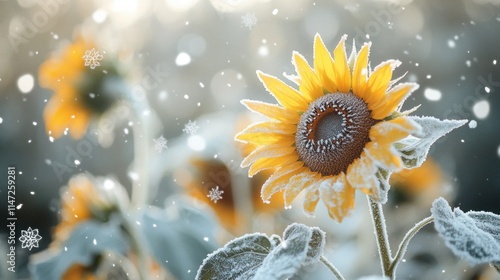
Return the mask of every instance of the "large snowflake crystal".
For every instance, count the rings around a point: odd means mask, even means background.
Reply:
[[[166,139],[162,136],[158,137],[158,138],[153,140],[154,142],[154,149],[159,153],[160,153],[164,150],[168,148],[167,143],[168,140]]]
[[[255,26],[257,22],[257,17],[256,19],[255,13],[252,13],[248,12],[240,18],[242,19],[241,23],[242,25],[249,28],[251,30],[253,26]]]
[[[196,125],[196,121],[192,122],[190,119],[189,121],[185,126],[183,130],[183,132],[187,133],[188,134],[192,135],[196,134],[199,128],[200,127]]]
[[[216,188],[212,188],[207,196],[208,197],[215,203],[217,203],[218,200],[222,199],[222,194],[225,192],[221,190],[219,190],[219,186],[216,186]]]
[[[31,251],[32,248],[34,247],[38,248],[39,247],[38,243],[42,238],[39,234],[38,229],[34,229],[32,230],[30,226],[27,230],[21,230],[21,236],[18,240],[22,242],[22,248],[27,248]]]
[[[95,48],[91,49],[93,50],[89,50],[85,51],[85,55],[82,57],[85,61],[85,66],[89,66],[91,69],[95,69],[98,66],[100,66],[99,60],[101,60],[103,59],[103,55],[100,54],[99,51],[95,50]]]

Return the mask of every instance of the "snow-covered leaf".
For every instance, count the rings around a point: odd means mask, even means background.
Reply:
[[[431,211],[435,220],[435,227],[448,246],[456,255],[461,257],[473,264],[490,263],[496,263],[500,262],[500,216],[489,212],[480,212],[470,211],[465,213],[458,208],[452,210],[445,199],[441,198],[437,198],[433,203]]]
[[[401,152],[402,158],[406,168],[415,168],[420,166],[425,160],[431,145],[438,139],[455,129],[467,123],[467,120],[440,120],[433,117],[423,117],[411,116],[409,118],[419,124],[423,128],[418,134],[410,136],[400,141],[395,144],[396,148]]]
[[[274,280],[291,278],[302,266],[312,264],[318,261],[323,252],[325,241],[325,233],[318,228],[313,228],[300,224],[295,223],[287,227],[282,238],[274,235],[269,238],[266,234],[258,233],[248,234],[231,241],[223,247],[211,254],[206,258],[198,271],[196,278],[201,280],[210,279],[251,279],[255,280],[259,279]]]
[[[272,251],[264,260],[261,267],[260,266],[255,274],[254,280],[276,280],[287,279],[295,275],[302,266],[307,264],[311,264],[317,261],[323,252],[324,244],[324,233],[317,228],[311,228],[302,224],[293,223],[286,228],[283,237],[283,241],[276,247]]]
[[[208,254],[216,249],[215,242],[215,237],[212,231],[211,226],[203,215],[188,208],[182,207],[181,203],[177,203],[174,217],[169,217],[166,212],[158,208],[153,207],[149,207],[141,214],[140,221],[140,229],[144,236],[144,240],[158,263],[162,265],[177,279],[193,279],[193,275],[199,265]]]
[[[265,234],[259,233],[251,233],[235,239],[231,241],[221,248],[209,255],[203,262],[198,271],[196,278],[205,280],[212,279],[252,279],[257,269],[262,263],[272,249],[273,248],[271,240]]]
[[[79,225],[75,227],[70,236],[63,244],[61,250],[48,250],[33,257],[31,270],[33,279],[37,280],[54,279],[60,279],[65,271],[72,265],[78,263],[87,266],[91,265],[95,257],[109,250],[123,255],[128,249],[128,243],[126,238],[119,226],[119,224],[115,219],[107,223],[103,223],[92,221],[83,222]]]

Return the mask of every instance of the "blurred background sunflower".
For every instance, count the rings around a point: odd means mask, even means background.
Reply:
[[[234,224],[231,215],[245,215],[255,225],[275,233],[298,217],[301,210],[296,204],[288,210],[260,208],[255,187],[245,189],[247,194],[232,201],[214,203],[207,196],[212,182],[206,179],[206,172],[230,169],[231,189],[262,184],[255,178],[249,179],[238,165],[244,155],[233,141],[237,118],[246,111],[240,99],[253,99],[272,103],[273,99],[262,87],[254,72],[294,74],[289,54],[296,50],[312,62],[314,34],[319,33],[329,50],[337,44],[343,34],[347,34],[346,48],[349,55],[353,37],[358,47],[368,40],[374,42],[370,57],[373,66],[389,58],[399,59],[405,67],[395,70],[396,77],[406,73],[405,81],[416,82],[421,86],[405,103],[403,110],[422,104],[415,114],[435,116],[439,118],[470,119],[469,124],[436,143],[430,153],[433,161],[425,175],[394,182],[393,193],[405,192],[385,206],[394,213],[405,207],[419,207],[420,211],[406,211],[405,221],[417,221],[428,209],[418,193],[434,192],[434,180],[465,211],[472,209],[500,212],[497,199],[500,195],[500,132],[497,125],[500,84],[500,56],[499,51],[500,1],[422,1],[400,0],[359,1],[299,0],[292,5],[287,1],[259,0],[243,1],[213,0],[165,1],[111,0],[102,1],[16,0],[0,2],[0,160],[1,179],[5,182],[7,166],[16,166],[19,173],[16,179],[17,231],[37,227],[42,237],[38,248],[17,250],[16,275],[4,274],[5,262],[1,259],[0,279],[29,279],[28,262],[30,255],[48,247],[52,240],[52,232],[58,221],[60,187],[67,186],[71,176],[85,172],[101,177],[111,173],[129,193],[136,175],[128,169],[133,159],[133,130],[135,122],[118,122],[105,117],[122,97],[122,91],[106,91],[109,85],[125,85],[134,98],[146,98],[152,107],[141,112],[145,116],[156,113],[160,121],[158,133],[168,140],[168,149],[154,155],[155,160],[150,169],[157,188],[152,203],[160,207],[175,194],[198,196],[213,211],[226,236],[246,231],[248,227]],[[487,272],[476,273],[452,256],[443,254],[447,249],[433,237],[431,228],[429,234],[415,240],[408,252],[421,261],[414,267],[409,259],[399,267],[399,279],[410,279],[425,268],[432,267],[430,278],[449,279],[475,279],[471,275],[491,275]],[[300,219],[305,223],[322,225],[338,246],[330,250],[345,256],[337,265],[349,279],[376,273],[378,268],[349,269],[349,260],[359,258],[355,244],[365,244],[346,236],[357,231],[364,221],[358,209],[338,228],[332,225],[323,209],[318,209],[317,219]],[[87,137],[95,126],[107,128],[102,131],[112,131],[114,142]],[[83,56],[94,48],[103,57],[94,69],[86,65]],[[195,120],[201,130],[191,134],[184,131],[186,124]],[[0,209],[7,209],[6,193],[1,189]],[[401,223],[401,217],[388,216],[389,227]],[[0,244],[6,247],[6,229],[2,228]],[[201,207],[199,200],[188,198],[190,204]],[[420,254],[424,247],[433,250],[431,255]],[[255,201],[247,208],[238,201]],[[225,190],[221,197],[228,199],[231,191]],[[238,207],[260,211],[239,212]],[[127,113],[123,111],[113,116],[123,118]],[[232,132],[218,133],[222,128]]]

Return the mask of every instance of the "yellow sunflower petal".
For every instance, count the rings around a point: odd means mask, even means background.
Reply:
[[[260,146],[252,152],[242,161],[241,166],[243,168],[248,166],[257,160],[261,158],[271,158],[283,156],[290,154],[295,152],[295,147],[291,146],[285,146],[281,144],[275,144],[271,145]]]
[[[312,185],[306,189],[306,191],[303,203],[303,207],[305,214],[311,217],[314,217],[314,214],[315,210],[320,198],[320,194],[318,188],[321,182],[321,181]]]
[[[248,172],[248,177],[252,177],[259,172],[263,170],[273,168],[277,168],[293,162],[298,160],[299,156],[295,153],[290,155],[274,158],[262,158],[254,162],[252,166],[250,168]]]
[[[283,166],[277,170],[274,174],[269,177],[263,185],[261,191],[261,197],[263,201],[267,202],[273,194],[279,191],[284,188],[291,177],[301,172],[300,168],[305,164],[301,161],[297,161]]]
[[[382,119],[386,117],[393,112],[397,110],[402,103],[412,92],[418,88],[418,84],[410,83],[404,83],[396,86],[387,93],[384,99],[380,100],[378,103],[373,105],[372,112],[372,117],[375,119]]]
[[[371,109],[369,104],[384,97],[386,92],[389,86],[392,76],[393,69],[398,66],[401,62],[394,60],[389,60],[379,65],[375,68],[373,73],[369,76],[367,91],[370,93],[366,100],[368,104],[369,109]]]
[[[322,182],[319,188],[322,200],[328,210],[329,216],[333,219],[341,223],[343,219],[349,212],[354,207],[355,193],[355,189],[350,186],[348,182],[344,173],[342,172],[337,176],[333,176],[328,178]]]
[[[257,145],[266,145],[279,143],[285,146],[290,146],[294,144],[295,140],[294,135],[285,135],[278,133],[240,133],[235,136],[235,140],[247,143],[251,143]]]
[[[345,40],[347,37],[347,35],[344,35],[334,51],[334,60],[335,76],[337,88],[339,92],[348,93],[351,88],[351,74],[349,70],[345,49]]]
[[[285,189],[284,195],[285,203],[285,207],[289,207],[295,198],[298,194],[317,180],[319,176],[319,174],[307,171],[293,176],[290,180]]]
[[[281,105],[288,109],[299,112],[304,112],[307,108],[308,104],[300,92],[294,89],[280,80],[273,76],[264,73],[260,71],[257,71],[258,76],[261,81],[266,88],[275,98]]]
[[[403,164],[401,157],[391,143],[368,142],[365,149],[367,155],[373,160],[375,161],[377,165],[387,170],[394,171],[398,170],[402,168]]]
[[[363,100],[367,101],[369,92],[367,90],[368,65],[369,50],[371,45],[370,43],[365,43],[358,53],[353,71],[352,82],[352,89],[354,94]]]
[[[378,193],[379,183],[376,176],[377,169],[372,159],[365,154],[363,151],[359,158],[354,161],[348,168],[346,176],[347,180],[352,187],[357,189],[361,189],[364,193],[371,194]]]
[[[249,126],[235,136],[235,140],[244,142],[253,143],[259,145],[264,145],[277,143],[281,143],[285,146],[291,146],[295,141],[294,134],[296,130],[295,125],[288,124],[277,122],[259,122],[261,123],[256,123]]]
[[[314,44],[314,67],[316,74],[319,78],[324,89],[332,93],[336,91],[337,87],[335,83],[335,76],[334,65],[333,60],[330,54],[322,40],[319,34],[316,34]]]
[[[421,126],[416,123],[409,118],[405,117],[399,117],[391,120],[379,122],[370,129],[369,136],[371,141],[381,143],[393,143],[402,139],[413,133],[417,133],[421,130]]]
[[[303,95],[307,102],[311,102],[320,97],[323,96],[323,88],[320,81],[318,77],[314,71],[309,65],[304,57],[297,52],[293,52],[293,63],[295,67],[296,72],[299,74],[300,78],[299,90]]]
[[[263,102],[259,101],[249,100],[243,100],[240,102],[250,110],[272,119],[287,123],[296,124],[300,118],[300,115],[290,111],[278,105]]]

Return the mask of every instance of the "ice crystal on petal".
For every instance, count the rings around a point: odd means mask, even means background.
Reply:
[[[100,54],[99,51],[95,50],[95,48],[91,49],[93,50],[89,50],[85,51],[85,55],[82,57],[85,61],[85,66],[89,66],[92,70],[101,65],[100,64],[99,61],[103,59],[103,55]]]

